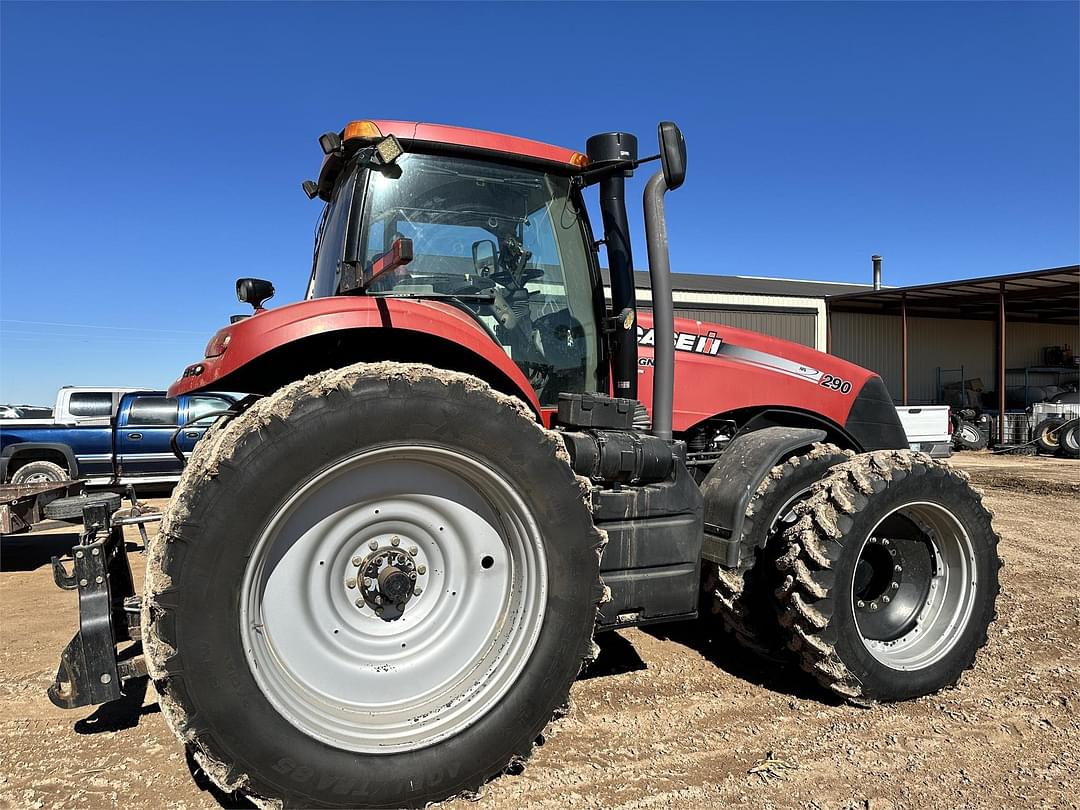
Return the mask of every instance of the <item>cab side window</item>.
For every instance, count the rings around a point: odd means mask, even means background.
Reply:
[[[177,425],[178,409],[177,400],[173,398],[147,396],[145,397],[137,397],[132,403],[129,410],[128,421],[128,426],[173,426]]]

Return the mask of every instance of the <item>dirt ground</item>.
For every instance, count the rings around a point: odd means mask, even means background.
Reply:
[[[827,808],[1078,806],[1080,792],[1080,463],[1044,458],[966,454],[953,459],[986,494],[1002,538],[1003,590],[989,644],[958,688],[905,704],[861,709],[837,703],[793,668],[759,663],[729,644],[712,642],[696,624],[601,636],[601,658],[573,688],[571,713],[555,725],[522,774],[495,779],[475,804],[459,803],[454,808],[616,807],[620,808],[729,806]],[[246,805],[212,792],[165,725],[151,686],[111,705],[68,712],[52,707],[45,694],[61,651],[78,621],[75,595],[53,586],[48,558],[70,547],[72,535],[56,531],[2,539],[0,590],[0,807],[154,807],[195,808]],[[771,776],[748,772],[769,753],[782,763]]]

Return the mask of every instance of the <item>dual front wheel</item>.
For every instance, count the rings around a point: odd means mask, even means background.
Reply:
[[[821,444],[775,468],[750,505],[744,540],[743,571],[705,574],[712,609],[746,646],[774,654],[784,647],[794,652],[802,667],[833,692],[857,701],[907,699],[954,684],[972,663],[994,617],[1000,562],[990,514],[963,474],[924,455],[901,451],[880,451],[854,456]],[[732,599],[734,574],[741,588]]]

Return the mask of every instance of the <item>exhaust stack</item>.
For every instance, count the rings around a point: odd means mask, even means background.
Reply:
[[[871,256],[873,268],[873,288],[875,291],[880,290],[882,285],[881,281],[882,271],[882,256],[876,254]]]

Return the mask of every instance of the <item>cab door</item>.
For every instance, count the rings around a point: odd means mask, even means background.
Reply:
[[[170,445],[171,438],[177,427],[179,411],[178,401],[174,398],[148,395],[134,397],[127,408],[121,410],[117,428],[117,456],[120,478],[179,476],[181,469],[180,461],[172,452]]]

